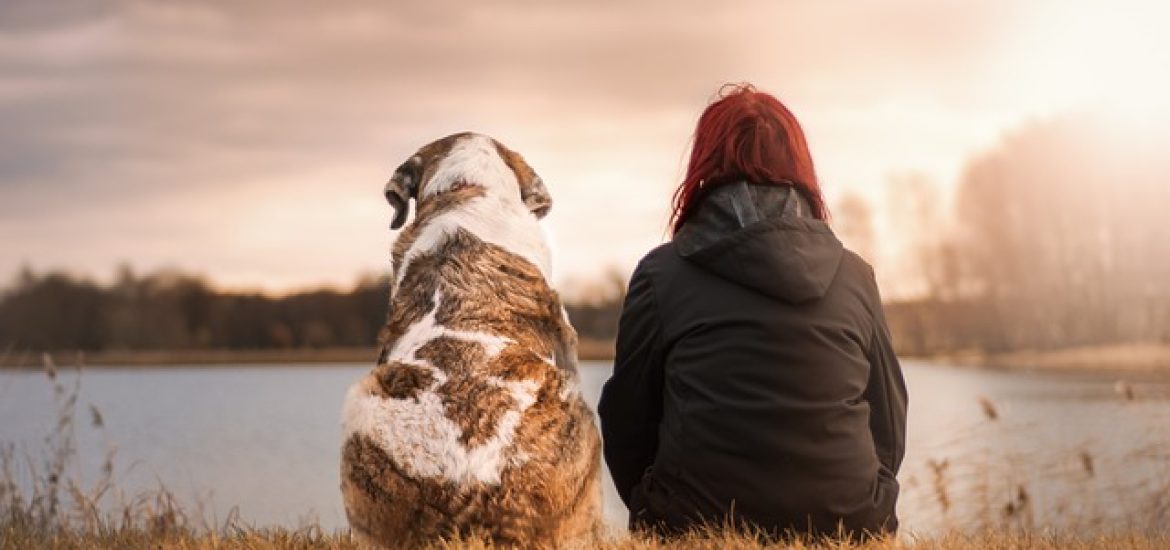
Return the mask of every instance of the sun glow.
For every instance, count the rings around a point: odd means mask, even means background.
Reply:
[[[1157,118],[1165,124],[1170,90],[1170,37],[1163,30],[1164,21],[1170,21],[1170,5],[1159,2],[1083,3],[1052,2],[1044,4],[1029,16],[1028,32],[1021,33],[1000,52],[1007,74],[1015,83],[1021,105],[1049,114],[1077,108],[1105,108],[1128,115],[1139,122]]]

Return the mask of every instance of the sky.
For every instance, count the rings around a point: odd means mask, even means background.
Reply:
[[[350,286],[359,274],[388,272],[391,212],[381,192],[393,169],[426,142],[463,129],[489,134],[525,156],[549,187],[555,202],[546,224],[554,242],[556,284],[570,296],[612,270],[627,272],[646,251],[664,240],[670,194],[682,175],[689,140],[699,114],[724,82],[748,81],[782,99],[803,123],[830,208],[848,194],[863,198],[875,213],[877,245],[871,255],[881,282],[894,296],[907,287],[892,180],[912,174],[931,182],[945,201],[969,158],[995,147],[1004,134],[1032,120],[1105,105],[1141,118],[1170,98],[1170,39],[1162,36],[1170,10],[1159,2],[983,1],[672,1],[316,2],[119,2],[4,0],[0,10],[0,288],[25,265],[39,271],[59,269],[108,281],[123,262],[143,272],[167,267],[202,274],[223,287],[279,293],[319,286]]]

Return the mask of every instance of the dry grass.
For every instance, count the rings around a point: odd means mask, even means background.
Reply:
[[[101,476],[91,484],[79,484],[76,430],[80,425],[101,431],[105,425],[100,411],[91,406],[82,421],[77,418],[79,382],[65,383],[47,356],[43,366],[57,404],[57,421],[39,457],[17,456],[14,445],[0,445],[0,549],[147,548],[202,549],[219,548],[340,549],[359,548],[346,532],[325,532],[315,524],[294,529],[250,527],[233,512],[222,522],[210,523],[200,514],[188,513],[163,486],[151,493],[128,497],[120,493],[113,475],[114,451],[106,450]],[[923,538],[911,536],[860,543],[838,540],[771,542],[729,529],[710,529],[667,541],[619,533],[596,547],[617,550],[786,548],[796,550],[852,550],[937,549],[941,550],[1088,549],[1170,549],[1170,531],[1162,520],[1170,518],[1170,485],[1164,485],[1166,498],[1144,505],[1132,515],[1143,517],[1127,526],[1094,524],[1090,529],[1053,534],[1033,527],[1030,497],[1022,490],[1010,496],[1005,507],[1000,503],[984,504],[982,520],[965,520],[942,534]],[[943,459],[930,464],[933,480],[926,486],[945,516],[958,501],[976,501],[978,492],[955,482],[955,464]],[[439,549],[487,549],[495,547],[479,540],[454,540],[433,545]],[[1092,456],[1084,452],[1075,458],[1082,475],[1091,480],[1097,467]],[[988,422],[1000,422],[1003,415],[990,400],[978,402]],[[1158,518],[1151,527],[1148,518]]]
[[[1170,548],[1170,537],[1129,534],[1104,535],[1088,538],[1059,535],[991,533],[962,535],[958,534],[915,540],[897,539],[855,543],[831,540],[782,543],[771,543],[732,532],[705,532],[667,541],[628,536],[613,539],[595,547],[604,550],[631,550],[692,549],[697,550],[736,549],[751,550],[767,548],[799,550],[1005,550],[1028,549],[1055,550],[1151,550]],[[9,526],[0,528],[0,549],[113,549],[136,548],[197,549],[356,549],[361,548],[344,533],[327,534],[313,529],[289,530],[241,530],[228,534],[177,531],[158,533],[134,529],[89,533],[73,531],[45,533]],[[456,540],[434,544],[431,548],[438,550],[490,550],[498,547],[481,541]]]

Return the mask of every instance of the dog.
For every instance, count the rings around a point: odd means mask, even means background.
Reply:
[[[491,137],[463,132],[429,143],[397,168],[384,190],[394,213],[391,229],[404,226],[412,198],[417,208],[413,222],[403,229],[392,248],[393,276],[387,322],[379,335],[380,349],[376,368],[350,388],[344,400],[341,490],[352,534],[366,545],[398,548],[457,538],[481,538],[497,544],[535,547],[588,544],[600,530],[600,439],[592,412],[579,392],[576,359],[576,336],[557,293],[550,286],[551,253],[539,223],[553,204],[545,185],[523,158]]]

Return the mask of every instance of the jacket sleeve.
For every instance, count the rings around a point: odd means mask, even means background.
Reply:
[[[604,456],[620,497],[629,507],[631,490],[641,479],[646,469],[652,464],[658,445],[658,426],[662,416],[663,382],[663,351],[661,343],[661,331],[652,283],[641,264],[632,276],[620,318],[613,375],[604,385],[598,408],[604,442]]]
[[[891,338],[875,283],[874,290],[875,297],[873,331],[868,357],[870,364],[870,376],[864,396],[871,408],[870,427],[879,461],[893,475],[897,475],[905,452],[906,425],[908,397],[900,363],[893,349]]]

